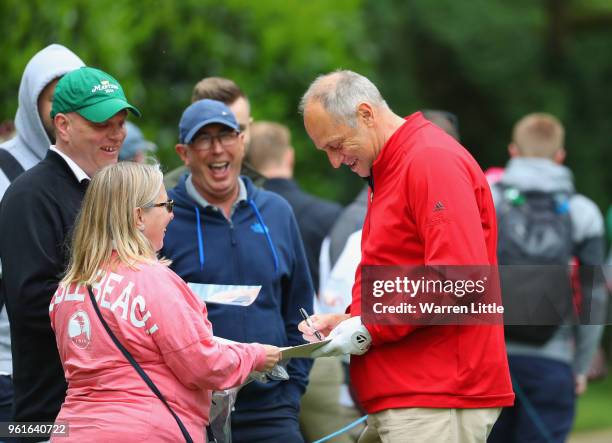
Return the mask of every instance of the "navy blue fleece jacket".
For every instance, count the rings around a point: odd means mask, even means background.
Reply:
[[[314,293],[302,242],[293,213],[288,203],[278,195],[255,187],[248,178],[242,177],[247,189],[247,201],[239,202],[229,221],[221,212],[211,207],[202,208],[187,194],[184,176],[177,186],[169,192],[169,197],[175,201],[175,218],[167,227],[162,255],[172,260],[172,269],[187,282],[214,284],[262,285],[261,292],[253,304],[247,307],[240,307],[208,303],[208,318],[212,322],[215,335],[240,342],[258,342],[283,347],[305,343],[297,327],[301,319],[298,308],[303,307],[311,313]],[[307,378],[312,362],[306,359],[293,359],[288,366],[290,380],[286,382],[251,383],[241,390],[236,405],[236,412],[259,409],[263,407],[289,405],[299,410],[299,402],[307,384]]]

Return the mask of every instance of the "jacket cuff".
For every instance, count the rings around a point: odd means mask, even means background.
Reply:
[[[252,370],[255,371],[257,366],[258,367],[266,362],[266,351],[263,345],[258,343],[253,343],[252,345],[256,347],[256,357],[253,366]]]

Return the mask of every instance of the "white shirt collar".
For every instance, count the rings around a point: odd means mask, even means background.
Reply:
[[[78,182],[80,183],[84,180],[90,180],[90,178],[71,158],[61,151],[54,145],[51,145],[49,149],[55,152],[62,157],[69,167],[75,176]]]

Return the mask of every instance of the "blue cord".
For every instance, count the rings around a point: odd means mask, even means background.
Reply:
[[[278,273],[279,267],[279,261],[278,256],[268,231],[269,231],[267,227],[264,223],[261,215],[258,209],[253,200],[248,200],[249,204],[253,210],[257,219],[263,230],[268,244],[273,256],[275,272]]]
[[[202,271],[204,266],[205,260],[203,244],[201,224],[200,223],[200,212],[198,207],[194,205],[195,214],[196,212],[197,232],[198,242],[199,254],[200,270]]]
[[[527,396],[511,374],[513,388],[517,396],[525,408],[528,415],[535,426],[541,434],[544,440],[548,443],[554,443],[555,441],[538,413],[527,397]]]
[[[312,443],[322,443],[327,441],[349,430],[359,424],[367,420],[368,416],[367,414],[335,432],[324,437]]]
[[[279,267],[279,259],[268,230],[258,209],[252,200],[247,200],[261,226],[272,254],[274,261],[274,268],[276,273],[278,273]],[[203,238],[201,225],[200,212],[196,204],[194,208],[196,216],[196,227],[198,243],[200,270],[203,270],[205,259],[203,243]]]

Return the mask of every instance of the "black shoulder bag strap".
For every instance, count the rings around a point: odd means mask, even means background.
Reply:
[[[11,182],[25,170],[21,165],[9,151],[0,147],[0,170],[2,170],[10,182]],[[4,298],[3,294],[0,294],[0,313],[4,307]],[[1,283],[1,275],[0,277],[0,285]]]
[[[173,410],[155,384],[127,350],[116,337],[102,316],[92,291],[91,286],[87,286],[89,296],[97,315],[105,329],[117,347],[131,364],[152,391],[165,405],[176,421],[187,443],[194,443],[186,428],[179,417]],[[209,438],[209,442],[214,442],[214,441]],[[206,433],[210,433],[208,427]]]
[[[9,182],[11,182],[25,170],[21,165],[10,152],[5,149],[0,148],[0,168],[8,178]]]

